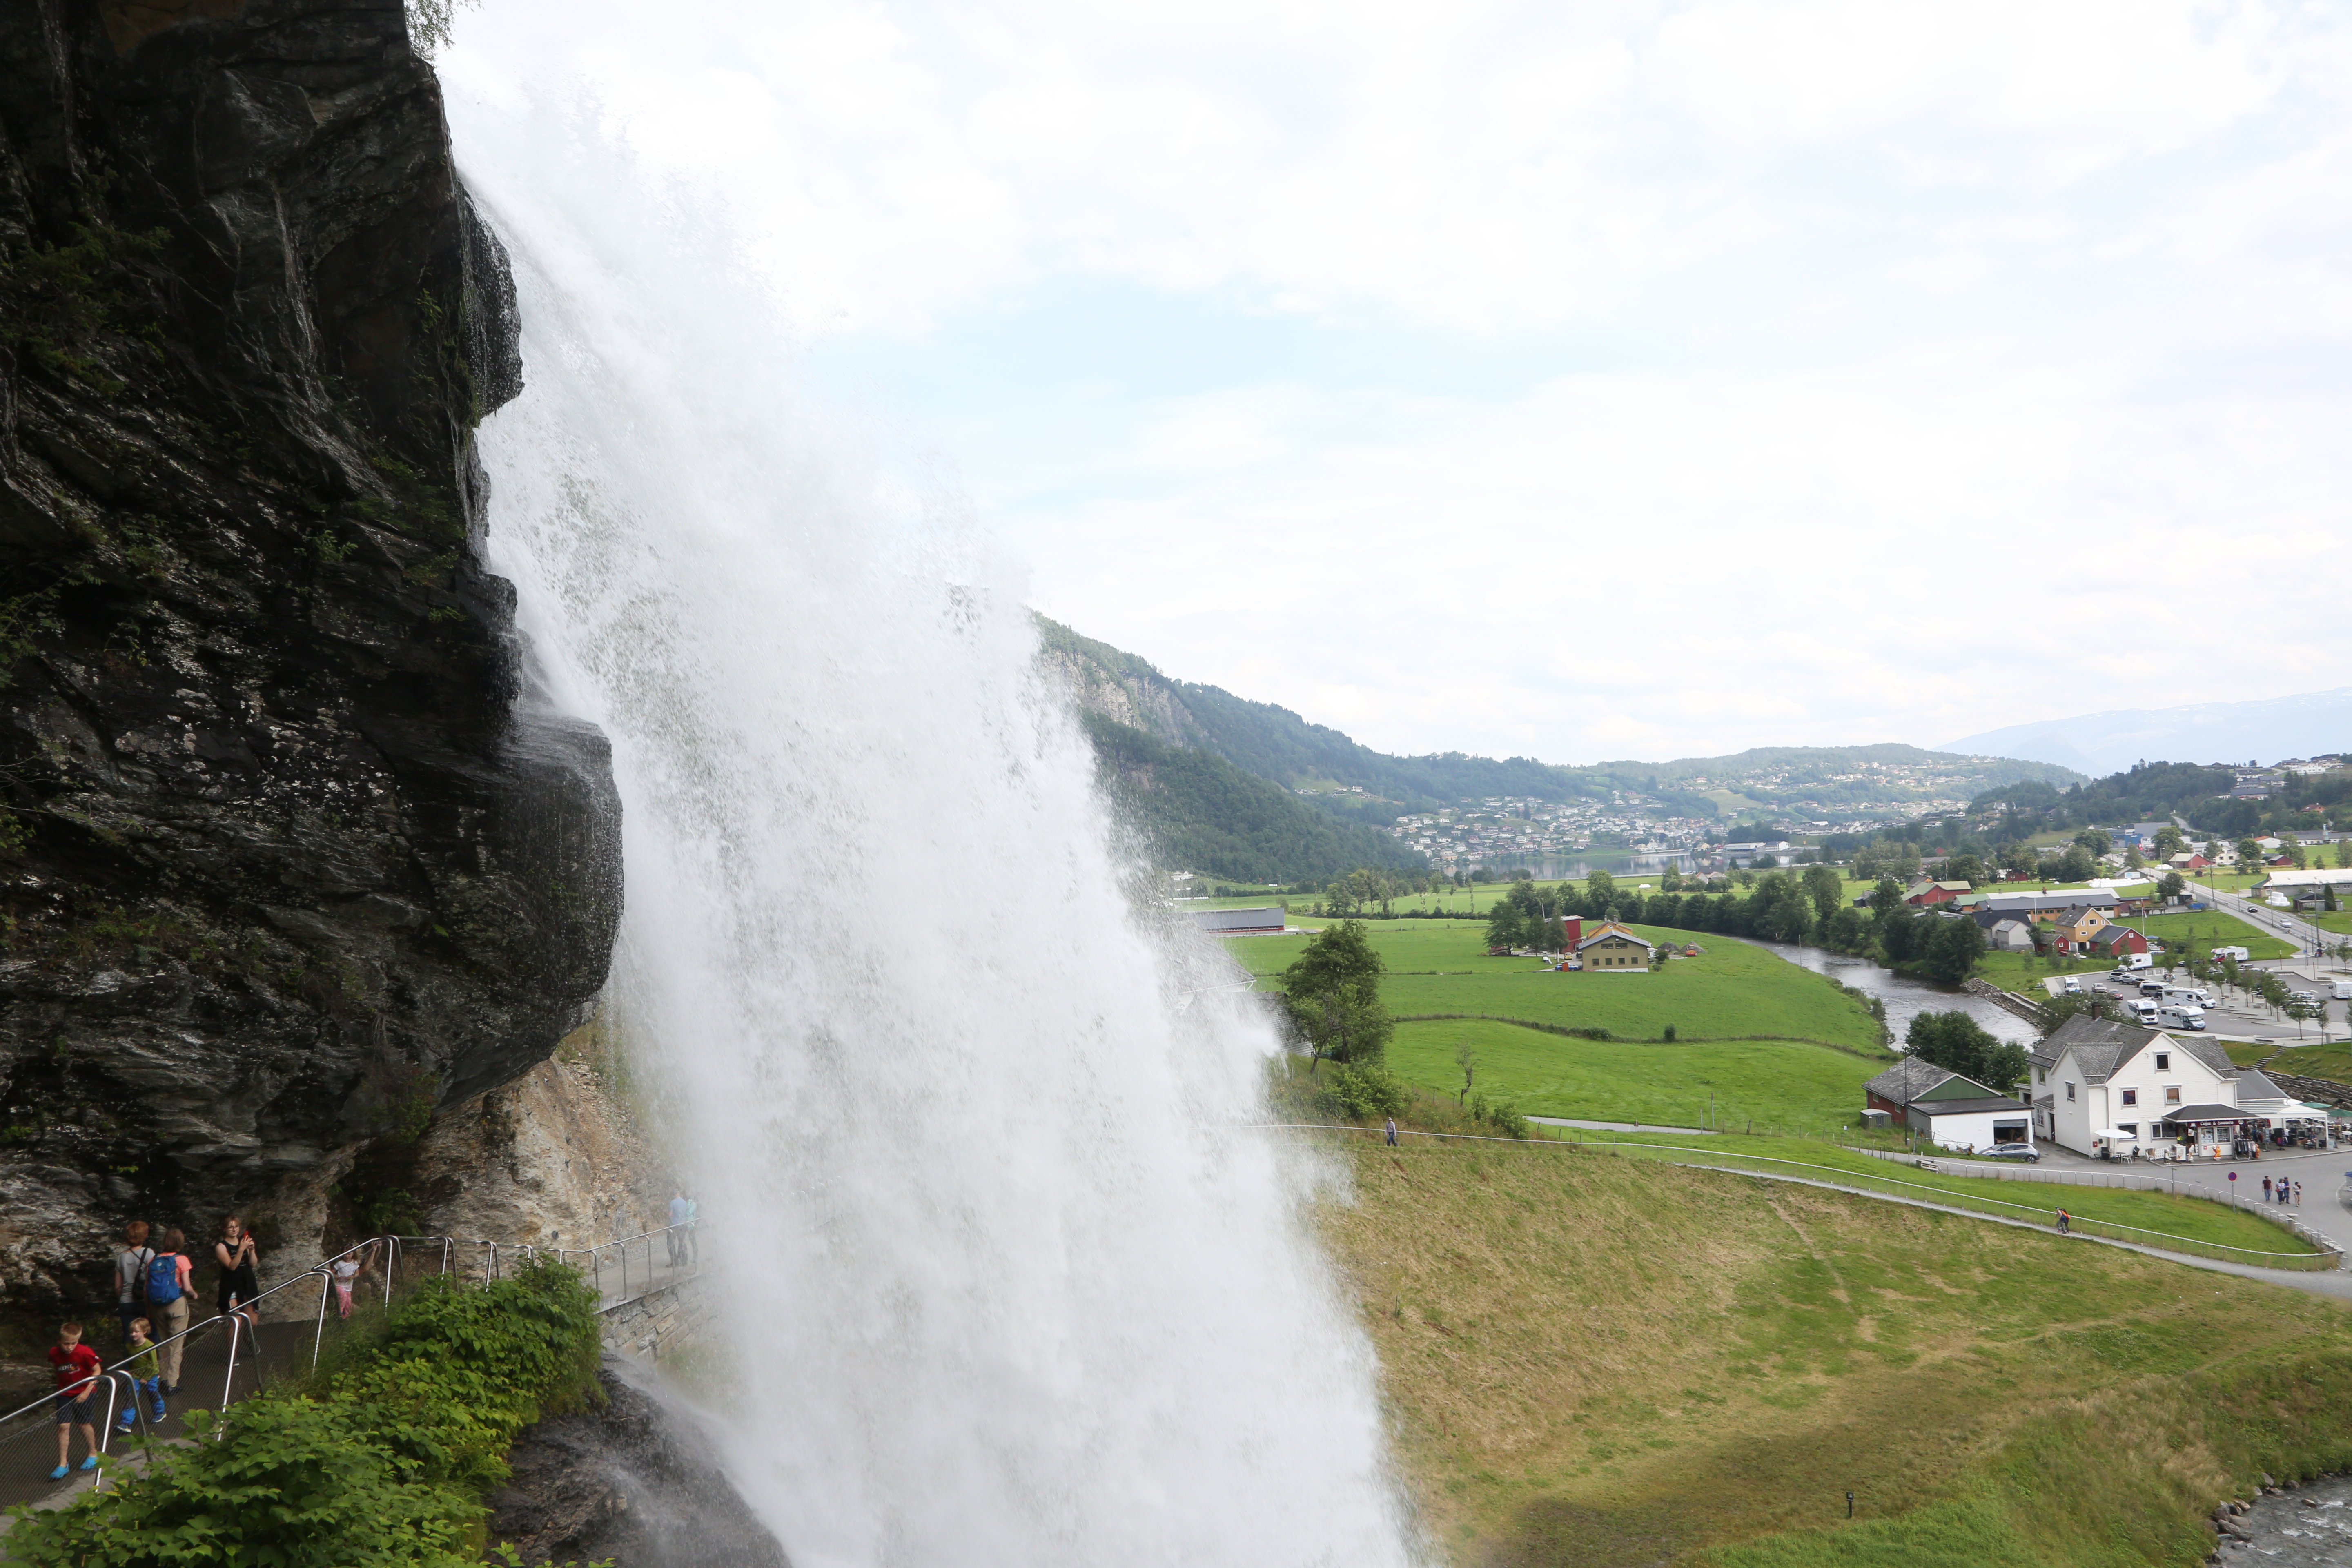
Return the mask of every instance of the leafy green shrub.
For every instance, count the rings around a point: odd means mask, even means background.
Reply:
[[[235,1405],[215,1423],[202,1412],[190,1417],[196,1442],[159,1447],[147,1468],[63,1510],[19,1513],[7,1542],[11,1561],[41,1568],[464,1568],[478,1563],[483,1492],[506,1476],[504,1457],[518,1433],[549,1409],[575,1405],[592,1393],[599,1355],[594,1296],[573,1270],[542,1259],[492,1285],[463,1289],[448,1278],[432,1280],[395,1311],[379,1342],[309,1388],[276,1387]]]
[[[1340,1114],[1351,1120],[1367,1121],[1404,1113],[1415,1099],[1413,1088],[1391,1071],[1376,1066],[1360,1067],[1343,1063],[1337,1066],[1329,1076],[1329,1096]]]

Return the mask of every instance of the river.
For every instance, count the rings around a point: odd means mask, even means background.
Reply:
[[[1793,945],[1759,941],[1753,943],[1790,962],[1880,999],[1885,1005],[1888,1025],[1899,1047],[1914,1016],[1924,1011],[1963,1011],[1999,1038],[2031,1047],[2040,1038],[2029,1024],[1990,1000],[1934,983],[1893,972],[1866,959],[1809,945]]]

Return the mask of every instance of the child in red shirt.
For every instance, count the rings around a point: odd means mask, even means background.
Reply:
[[[79,1426],[88,1453],[79,1468],[86,1471],[96,1468],[97,1445],[92,1400],[101,1365],[99,1355],[81,1342],[82,1325],[69,1321],[59,1326],[59,1343],[48,1349],[48,1357],[57,1373],[56,1405],[59,1462],[49,1477],[53,1481],[68,1478],[70,1435],[73,1426]]]

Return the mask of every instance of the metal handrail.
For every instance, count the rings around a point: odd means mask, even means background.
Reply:
[[[1613,1140],[1516,1139],[1425,1132],[1399,1129],[1399,1136],[1435,1140],[1485,1142],[1555,1148],[1658,1151],[1687,1157],[1678,1163],[1695,1168],[1725,1170],[1734,1173],[1772,1175],[1712,1161],[1732,1160],[1817,1172],[1852,1183],[1880,1183],[1935,1195],[1944,1206],[1986,1205],[2037,1215],[2049,1212],[2041,1208],[1862,1172],[1726,1151]],[[2292,1271],[2342,1268],[2346,1254],[2323,1239],[2317,1243],[2324,1250],[2312,1253],[2269,1253],[2069,1214],[2070,1225],[2088,1235],[2093,1227],[2149,1239],[2131,1243],[2161,1251]],[[1339,1124],[1252,1123],[1268,1129],[1345,1131],[1368,1135],[1382,1133],[1383,1129]]]
[[[322,1355],[325,1306],[334,1282],[332,1264],[375,1247],[383,1251],[383,1302],[389,1308],[394,1279],[412,1242],[440,1249],[436,1276],[454,1271],[458,1247],[483,1247],[485,1279],[494,1280],[502,1275],[502,1258],[530,1258],[551,1252],[558,1261],[568,1264],[575,1258],[588,1258],[598,1279],[600,1300],[602,1253],[620,1247],[625,1298],[627,1290],[626,1247],[641,1241],[647,1245],[647,1283],[651,1283],[651,1239],[676,1231],[692,1231],[697,1222],[689,1220],[584,1248],[545,1248],[533,1244],[506,1244],[485,1238],[384,1235],[367,1238],[304,1268],[225,1313],[216,1313],[100,1369],[89,1379],[92,1393],[101,1381],[108,1388],[107,1417],[99,1426],[97,1453],[106,1453],[114,1432],[115,1403],[120,1392],[118,1378],[136,1378],[127,1370],[131,1361],[188,1341],[226,1321],[229,1326],[229,1352],[220,1403],[225,1409],[233,1400],[238,1351],[245,1339],[248,1316],[271,1298],[316,1278],[320,1293],[314,1312],[313,1370]],[[22,1415],[53,1404],[58,1391],[51,1390],[24,1405],[0,1415],[0,1431]],[[150,1424],[142,1413],[138,1418],[142,1428]]]
[[[603,1295],[602,1282],[603,1253],[619,1248],[617,1260],[621,1275],[620,1300],[630,1300],[627,1248],[635,1243],[645,1242],[646,1254],[646,1289],[652,1289],[654,1272],[651,1247],[653,1238],[677,1233],[690,1234],[698,1226],[698,1217],[584,1247],[551,1249],[559,1262],[569,1264],[574,1257],[586,1257],[600,1299]],[[699,1268],[698,1247],[696,1252],[696,1268]]]

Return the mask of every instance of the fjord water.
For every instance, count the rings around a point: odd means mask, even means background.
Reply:
[[[467,178],[513,252],[527,390],[483,426],[491,564],[513,581],[543,697],[609,733],[625,814],[626,910],[607,1007],[701,1205],[703,1257],[719,1267],[728,1335],[709,1373],[731,1419],[735,1478],[798,1564],[1389,1565],[1415,1555],[1384,1456],[1371,1354],[1304,1225],[1314,1167],[1263,1131],[1258,1073],[1274,1040],[1192,948],[1131,905],[1085,745],[1038,669],[1020,581],[946,501],[901,488],[796,401],[767,302],[732,271],[724,234],[698,226],[691,194],[646,192],[626,161],[561,122],[453,104]]]

